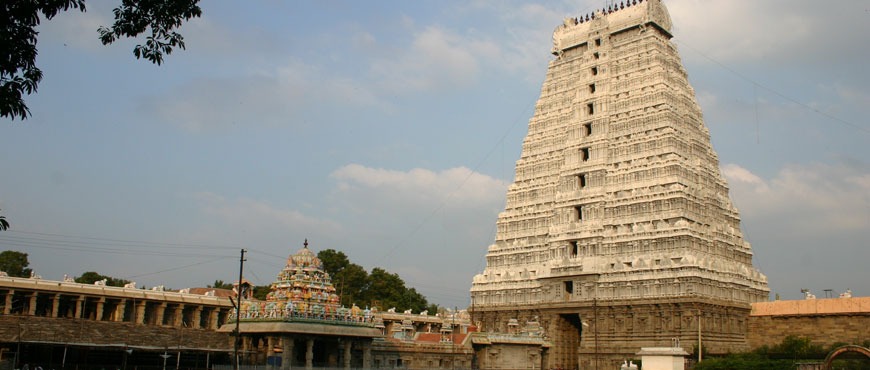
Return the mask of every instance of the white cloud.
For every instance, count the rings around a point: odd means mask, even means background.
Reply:
[[[738,184],[741,186],[744,184],[754,186],[753,191],[757,193],[765,193],[769,192],[769,187],[762,179],[748,170],[735,164],[727,164],[722,166],[721,170],[724,176],[730,181],[732,185]]]
[[[200,205],[200,229],[191,231],[190,235],[195,242],[212,242],[232,240],[236,240],[235,244],[266,246],[280,244],[288,237],[302,235],[327,235],[340,232],[342,228],[336,222],[307,215],[297,210],[282,209],[266,202],[245,198],[232,199],[210,192],[202,192],[194,195]]]
[[[479,68],[478,54],[486,53],[488,49],[492,49],[496,46],[487,42],[466,38],[450,30],[431,25],[415,35],[411,44],[403,54],[381,59],[373,62],[371,69],[376,78],[385,89],[396,91],[416,91],[469,86],[477,80]]]
[[[770,222],[790,225],[796,234],[817,235],[831,234],[845,231],[852,232],[864,232],[870,225],[870,169],[867,165],[810,163],[810,164],[791,165],[779,171],[773,178],[763,179],[746,169],[734,164],[723,165],[722,172],[729,181],[733,199],[745,217],[760,220],[759,224]]]
[[[831,55],[841,55],[867,54],[867,48],[856,47],[842,35],[852,33],[865,33],[870,30],[870,25],[866,21],[866,7],[859,2],[822,2],[806,0],[792,1],[768,1],[762,2],[746,0],[712,1],[692,0],[670,0],[666,4],[675,25],[673,31],[678,41],[698,50],[719,62],[777,62],[802,63],[808,60],[829,62]]]
[[[370,193],[375,196],[392,198],[404,204],[437,204],[444,202],[456,203],[461,207],[475,207],[503,202],[504,194],[508,185],[501,180],[473,172],[464,166],[436,172],[430,170],[417,168],[405,172],[400,171],[366,167],[358,164],[351,164],[342,167],[333,172],[330,176],[339,181],[339,190],[346,192],[355,192]]]
[[[316,66],[295,60],[290,60],[281,65],[261,67],[232,77],[193,79],[167,93],[145,99],[140,108],[143,114],[156,114],[161,121],[170,122],[194,132],[209,128],[252,124],[270,126],[305,125],[313,117],[321,117],[335,111],[317,112],[312,108],[320,106],[323,102],[340,101],[346,109],[362,109],[373,108],[385,111],[393,110],[389,104],[382,101],[367,88],[353,80],[331,75]]]

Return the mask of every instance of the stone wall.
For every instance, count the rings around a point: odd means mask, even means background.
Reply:
[[[210,330],[148,325],[140,325],[124,322],[107,322],[79,319],[52,318],[17,315],[0,315],[0,342],[60,343],[106,345],[138,347],[156,347],[207,350],[232,350],[232,343],[228,335]]]
[[[861,345],[870,340],[870,297],[818,299],[809,300],[764,302],[752,304],[752,312],[749,318],[747,338],[751,348],[777,345],[788,336],[806,337],[812,340],[814,344],[829,346],[836,343],[856,344]]]
[[[749,321],[748,342],[753,349],[763,346],[773,346],[781,343],[783,339],[789,336],[807,337],[815,344],[828,347],[836,343],[862,344],[870,340],[870,312],[861,314],[844,314],[840,315],[822,314],[786,316],[760,316],[750,317]]]

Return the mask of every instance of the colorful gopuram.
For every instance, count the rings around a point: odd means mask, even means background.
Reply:
[[[242,293],[239,325],[242,341],[242,352],[246,357],[242,362],[280,364],[280,368],[301,367],[368,367],[371,363],[371,341],[382,334],[370,310],[357,307],[347,308],[340,306],[339,299],[328,273],[324,271],[322,262],[308,247],[307,239],[302,249],[288,258],[285,266],[279,273],[275,282],[271,284],[266,300],[259,300]],[[219,331],[232,332],[236,324],[234,311],[229,323],[223,326]]]
[[[242,320],[289,320],[308,319],[334,321],[340,321],[352,323],[367,323],[372,321],[372,312],[367,308],[363,310],[356,306],[348,309],[339,305],[339,297],[328,273],[323,269],[323,265],[319,258],[308,249],[308,243],[306,239],[303,249],[295,254],[288,257],[286,265],[279,273],[276,281],[271,284],[269,292],[265,301],[250,299],[242,299]]]

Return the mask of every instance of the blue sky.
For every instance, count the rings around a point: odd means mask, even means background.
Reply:
[[[249,249],[246,278],[267,285],[307,237],[313,250],[339,249],[367,269],[380,266],[397,273],[436,304],[465,307],[472,276],[484,269],[486,247],[494,241],[495,225],[551,55],[551,32],[566,16],[580,16],[604,5],[603,1],[504,1],[250,2],[204,1],[203,16],[182,27],[188,49],[174,52],[158,67],[132,57],[133,40],[106,47],[98,43],[96,28],[111,23],[112,2],[92,2],[87,13],[64,13],[40,27],[38,64],[45,74],[38,93],[27,98],[33,117],[25,121],[0,121],[0,207],[14,228],[0,233],[0,248],[29,252],[31,265],[43,278],[58,279],[89,271],[177,289],[237,279],[239,248]],[[801,287],[824,297],[823,288],[870,296],[870,247],[870,123],[870,75],[865,68],[870,55],[870,1],[666,1],[674,23],[675,40],[702,109],[758,267],[768,276],[772,293],[799,299]]]

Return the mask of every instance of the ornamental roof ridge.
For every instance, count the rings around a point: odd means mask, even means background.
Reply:
[[[564,51],[584,44],[592,34],[604,29],[609,29],[616,31],[627,29],[633,27],[643,27],[648,24],[652,24],[662,31],[669,37],[672,24],[668,11],[661,0],[624,0],[579,17],[567,17],[553,32],[553,54],[558,55]]]

